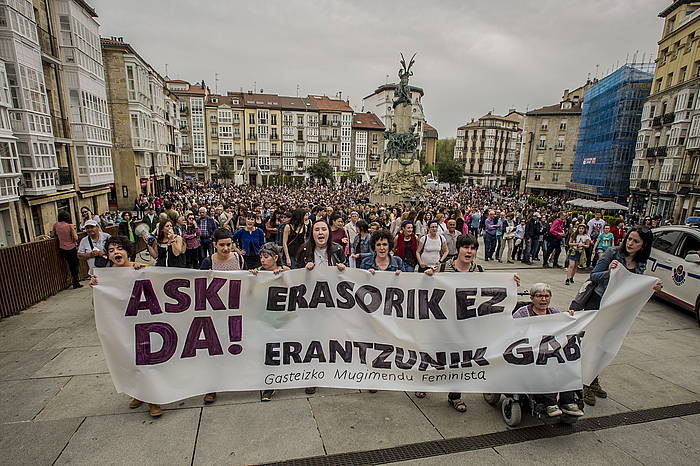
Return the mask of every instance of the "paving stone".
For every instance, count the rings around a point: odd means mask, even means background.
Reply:
[[[626,344],[623,345],[611,364],[626,364],[643,361],[650,361],[655,359],[655,356],[644,353],[632,348]]]
[[[306,399],[289,399],[256,404],[244,404],[203,408],[198,438],[194,464],[202,465],[217,464],[249,464],[320,455],[324,455],[324,448],[309,403]]]
[[[631,363],[636,367],[693,392],[700,395],[700,356],[695,357],[689,357],[666,359],[657,363]]]
[[[164,404],[164,409],[175,409],[198,408],[206,406],[213,406],[237,404],[248,403],[260,403],[260,395],[259,391],[239,391],[237,392],[221,392],[217,393],[217,398],[215,402],[211,404],[205,404],[203,401],[203,396],[196,396],[165,405]]]
[[[55,358],[33,374],[33,377],[54,377],[72,375],[94,374],[99,373],[107,373],[108,371],[101,347],[97,346],[92,347],[72,348],[66,348]]]
[[[0,422],[6,423],[31,420],[41,411],[49,400],[52,399],[69,380],[69,378],[64,377],[60,378],[49,378],[33,380],[26,380],[8,381],[0,382]]]
[[[91,417],[86,418],[57,460],[55,465],[134,465],[138,464],[157,465],[187,465],[191,464],[200,413],[199,409],[168,411],[160,419],[152,419],[145,413],[138,413]]]
[[[406,461],[390,463],[385,464],[395,466],[461,466],[465,465],[476,466],[505,465],[509,464],[492,448],[484,449],[466,452],[447,455],[430,457]]]
[[[695,425],[700,427],[700,414],[695,414],[697,415],[692,415],[681,418],[688,422],[692,423]]]
[[[51,465],[59,455],[64,447],[83,420],[81,417],[57,421],[35,422],[26,422],[7,424],[0,424],[0,451],[2,451],[2,462],[7,465]]]
[[[600,378],[601,385],[612,399],[628,408],[636,410],[690,402],[698,400],[698,395],[666,380],[660,378],[650,373],[630,365],[621,364],[610,366],[603,371]]]
[[[650,464],[695,465],[700,464],[700,447],[697,442],[700,437],[700,427],[681,419],[668,419],[654,422],[614,428],[596,432],[595,436],[605,443],[611,442],[628,454],[644,464]]]
[[[74,328],[87,322],[90,317],[89,313],[81,311],[65,311],[68,305],[66,305],[51,312],[43,313],[41,319],[35,323],[27,327],[30,329],[44,329],[48,328],[52,329],[61,328]]]
[[[74,376],[61,390],[55,397],[50,400],[39,414],[36,419],[47,420],[112,414],[127,413],[137,411],[147,411],[147,404],[133,410],[128,408],[130,397],[116,392],[109,374],[98,374],[96,375],[86,375]]]
[[[467,406],[467,410],[464,414],[458,412],[447,403],[447,393],[428,393],[425,399],[416,399],[414,393],[408,394],[425,416],[445,438],[452,438],[477,435],[508,430],[501,414],[500,403],[497,407],[488,405],[481,394],[463,394],[462,398]],[[521,427],[525,427],[538,424],[537,420],[524,413]]]
[[[700,329],[683,329],[679,330],[661,331],[653,334],[653,338],[650,338],[649,334],[631,334],[626,337],[625,344],[630,348],[649,355],[656,359],[679,358],[677,357],[694,356],[700,354]]]
[[[360,390],[350,389],[322,388],[317,388],[316,393],[310,395],[305,393],[305,389],[294,389],[276,390],[275,392],[274,399],[290,399],[301,398],[324,397],[354,394],[360,393]]]
[[[535,464],[539,465],[546,464],[599,465],[636,465],[641,464],[613,443],[607,440],[606,431],[601,431],[599,436],[591,432],[584,432],[566,436],[540,439],[533,441],[495,447],[495,451],[509,464]]]
[[[56,330],[55,328],[50,328],[34,329],[22,327],[6,332],[0,334],[0,351],[6,352],[13,351],[19,351],[28,350],[39,343],[46,338]]]
[[[24,351],[0,352],[0,380],[7,380],[26,379],[60,353],[60,349],[49,349],[38,351]]]
[[[0,335],[14,331],[20,328],[24,328],[37,323],[43,318],[40,315],[32,314],[26,311],[16,315],[0,319]]]
[[[422,414],[405,393],[381,391],[375,394],[363,393],[343,396],[317,397],[309,398],[326,450],[329,454],[335,453],[382,448],[423,441],[442,439],[438,432]]]
[[[34,350],[53,348],[82,347],[91,346],[99,346],[101,344],[94,325],[86,324],[82,324],[73,328],[59,328],[32,348]]]

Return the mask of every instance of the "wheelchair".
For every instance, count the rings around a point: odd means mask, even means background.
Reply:
[[[485,401],[492,406],[496,407],[500,404],[501,413],[504,421],[509,427],[516,427],[522,422],[523,410],[546,424],[556,424],[560,423],[569,424],[574,424],[579,418],[575,416],[568,415],[564,413],[559,416],[553,417],[548,416],[546,412],[546,405],[536,402],[534,396],[526,394],[518,394],[484,393],[483,396]],[[582,411],[584,409],[583,394],[582,390],[576,390],[575,402]],[[521,307],[530,303],[530,301],[518,301],[513,313]],[[518,292],[518,296],[529,296],[529,292]],[[503,395],[503,402],[500,401]]]

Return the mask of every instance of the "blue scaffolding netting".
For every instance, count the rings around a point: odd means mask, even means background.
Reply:
[[[618,202],[626,202],[629,190],[630,171],[634,157],[636,140],[641,123],[641,115],[644,102],[650,93],[653,77],[653,64],[626,64],[585,91],[572,177],[574,185],[585,185],[591,188],[584,190],[590,193],[595,193],[597,197],[614,200]]]

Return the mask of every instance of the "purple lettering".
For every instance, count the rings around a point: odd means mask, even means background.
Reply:
[[[125,316],[136,316],[139,310],[144,310],[148,309],[152,315],[162,313],[160,305],[150,280],[137,280],[136,279],[126,311]],[[142,300],[142,294],[144,299]]]
[[[195,310],[197,311],[206,310],[207,301],[210,304],[213,310],[224,310],[226,308],[218,294],[219,290],[225,285],[226,280],[221,278],[213,278],[208,287],[206,278],[195,278]]]
[[[179,290],[179,288],[190,288],[190,281],[186,279],[172,279],[167,282],[164,287],[164,291],[167,296],[176,300],[176,303],[165,303],[165,312],[174,313],[182,312],[188,309],[191,304],[191,297],[187,294]]]
[[[177,334],[174,328],[167,323],[157,322],[150,323],[141,323],[135,325],[136,359],[136,365],[153,365],[162,363],[167,361],[174,355],[177,345]],[[163,340],[163,344],[160,350],[153,352],[151,346],[151,333],[156,333],[160,335]]]
[[[224,354],[213,322],[212,317],[195,317],[193,320],[187,335],[185,345],[182,353],[181,358],[187,358],[196,356],[197,349],[207,349],[210,356]],[[199,338],[202,332],[204,333],[204,339]]]

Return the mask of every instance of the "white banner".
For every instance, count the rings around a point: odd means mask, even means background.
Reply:
[[[587,382],[613,359],[636,315],[651,294],[653,279],[615,270],[601,310],[516,319],[511,318],[518,298],[512,273],[439,273],[432,277],[416,273],[377,272],[374,276],[363,270],[319,267],[312,271],[294,270],[275,275],[271,273],[201,271],[175,268],[148,267],[137,271],[130,268],[96,269],[99,284],[94,288],[97,329],[116,389],[144,401],[162,404],[213,391],[323,387],[388,390],[523,393],[547,393],[581,388],[583,369]]]

